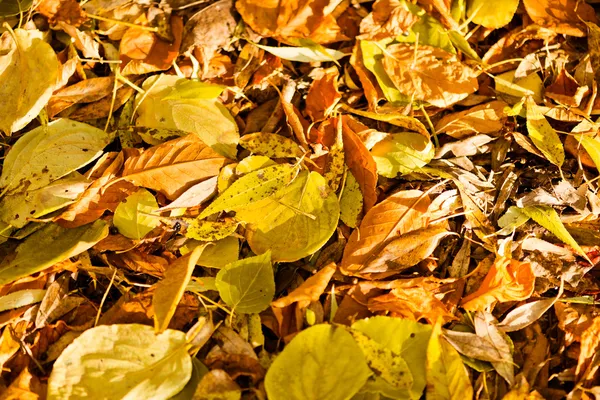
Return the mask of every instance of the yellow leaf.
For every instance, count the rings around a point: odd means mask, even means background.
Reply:
[[[458,400],[471,399],[473,396],[473,389],[466,369],[458,352],[441,335],[442,323],[440,319],[433,328],[427,349],[427,383],[426,398],[436,400]]]
[[[17,29],[13,32],[5,32],[0,39],[0,107],[0,130],[8,135],[23,128],[37,116],[51,97],[58,75],[59,64],[55,53],[52,47],[44,41],[42,31]]]
[[[167,267],[164,278],[157,284],[152,301],[154,312],[155,330],[160,333],[166,330],[178,304],[183,296],[186,286],[190,280],[196,264],[206,245],[200,245],[192,251],[184,256],[177,259]]]
[[[532,98],[528,97],[526,101],[527,109],[527,130],[530,138],[534,144],[544,155],[550,162],[560,168],[564,162],[565,158],[564,149],[561,141],[557,133],[550,125]]]

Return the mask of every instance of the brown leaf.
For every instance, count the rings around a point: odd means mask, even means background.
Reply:
[[[366,68],[363,62],[363,57],[360,42],[356,42],[350,59],[350,63],[358,76],[366,98],[369,104],[369,108],[372,110],[376,110],[379,101],[385,98],[385,97],[373,73]]]
[[[307,38],[321,44],[330,43],[348,39],[338,24],[337,19],[346,9],[349,3],[341,1],[321,0],[309,0],[305,2],[299,2],[295,0],[272,0],[264,2],[257,2],[250,0],[236,1],[236,8],[245,22],[257,33],[263,36],[272,37],[284,42],[299,38]]]
[[[49,101],[46,109],[50,118],[54,117],[58,113],[77,103],[89,103],[97,101],[109,95],[111,95],[114,87],[114,77],[99,77],[95,78],[86,79],[72,85],[62,88],[53,94]],[[122,86],[121,82],[116,84],[118,88]]]
[[[563,34],[582,37],[587,35],[585,21],[597,23],[597,20],[594,9],[590,4],[576,0],[522,0],[528,14],[535,23],[559,34]]]
[[[233,14],[234,10],[232,0],[220,0],[207,7],[202,9],[195,14],[186,22],[181,49],[183,53],[189,52],[195,48],[199,48],[203,56],[202,61],[211,60],[217,51],[228,46],[237,24]]]
[[[545,89],[544,93],[546,97],[548,97],[554,100],[560,104],[563,104],[572,107],[577,107],[581,104],[583,97],[587,95],[589,91],[588,86],[580,86],[578,82],[563,68],[553,83]]]
[[[378,41],[384,39],[397,37],[409,31],[413,24],[419,20],[419,17],[410,12],[405,3],[397,0],[376,0],[372,7],[372,12],[363,19],[360,24],[360,29],[361,35],[356,39]]]
[[[592,324],[582,333],[580,352],[577,365],[575,372],[579,381],[591,381],[599,382],[593,378],[597,373],[599,368],[598,361],[594,362],[594,358],[597,358],[600,350],[600,317],[596,317],[592,322]]]
[[[336,66],[325,69],[320,69],[313,71],[313,78],[315,79],[310,86],[306,99],[306,111],[309,117],[314,121],[319,121],[325,119],[332,112],[334,107],[342,97],[338,90],[338,81],[339,73]]]
[[[446,115],[435,124],[436,132],[444,133],[455,138],[462,138],[480,133],[491,133],[496,132],[502,129],[507,118],[504,109],[509,106],[503,101],[496,100],[488,103],[476,106],[466,110]]]
[[[191,134],[184,137],[172,140],[146,150],[139,156],[130,158],[126,161],[122,175],[124,179],[140,186],[156,190],[164,194],[168,199],[173,200],[179,196],[193,185],[211,177],[218,175],[220,168],[231,162],[214,151],[200,140],[197,135]]]
[[[489,306],[497,302],[501,302],[525,300],[529,298],[534,291],[535,278],[531,264],[528,262],[523,262],[499,256],[495,260],[488,273],[477,290],[469,295],[464,297],[461,302],[461,306],[465,309],[470,311],[483,310]]]
[[[587,305],[556,302],[554,308],[558,321],[558,327],[565,333],[565,345],[568,346],[573,343],[581,341],[583,334],[588,328],[592,326],[594,320],[600,317],[600,309]]]
[[[94,181],[84,192],[76,202],[71,205],[53,220],[62,226],[73,228],[90,223],[100,218],[106,210],[115,211],[120,202],[136,190],[136,187],[127,181],[120,181],[113,184],[108,184],[115,178],[122,168],[124,161],[124,154],[122,151],[110,164],[103,172],[101,176]]]
[[[123,267],[139,274],[146,274],[157,277],[162,277],[169,263],[169,261],[162,257],[146,253],[136,249],[122,253],[122,252],[108,255],[108,260],[117,267]],[[96,245],[102,245],[102,242],[112,236],[123,236],[121,235],[111,235]],[[132,245],[129,243],[128,249]]]
[[[440,317],[445,323],[456,319],[453,314],[449,312],[447,308],[435,295],[432,291],[420,286],[394,289],[390,293],[370,299],[368,303],[369,309],[374,312],[386,311],[395,317],[404,318],[417,321],[424,319],[433,325]]]
[[[68,115],[69,118],[79,121],[85,121],[107,117],[110,114],[115,112],[131,98],[135,92],[134,89],[129,86],[125,86],[117,90],[114,102],[112,94],[101,99],[95,102],[84,105]]]
[[[377,201],[377,183],[378,177],[377,170],[377,166],[371,154],[365,146],[357,134],[362,131],[367,130],[368,128],[350,117],[344,116],[342,119],[342,129],[344,149],[346,163],[359,184],[364,200],[364,208],[365,212],[369,211]]]
[[[395,44],[387,47],[383,60],[383,66],[396,87],[400,92],[411,97],[415,100],[425,101],[437,107],[445,108],[463,99],[478,89],[478,84],[475,71],[458,61],[457,57],[438,48],[422,45],[415,46],[406,44]]]
[[[428,226],[429,218],[426,213],[430,202],[430,198],[418,189],[398,192],[390,196],[367,212],[359,228],[354,230],[345,249],[340,268],[345,273],[355,273],[360,271],[380,254],[386,245],[395,238],[404,234]]]
[[[79,27],[82,23],[86,21],[87,17],[85,13],[81,8],[79,3],[75,0],[43,0],[36,6],[36,11],[48,18],[48,22],[53,25],[60,21],[64,22],[75,27]]]

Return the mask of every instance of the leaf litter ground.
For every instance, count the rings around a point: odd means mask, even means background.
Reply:
[[[444,399],[591,399],[600,396],[600,285],[597,265],[600,260],[600,119],[600,32],[595,1],[557,0],[514,0],[490,3],[482,0],[279,1],[274,3],[249,1],[7,0],[0,2],[0,130],[2,134],[0,189],[0,399]]]

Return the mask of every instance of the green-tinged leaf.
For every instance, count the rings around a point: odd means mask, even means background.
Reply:
[[[280,58],[291,61],[302,62],[319,62],[336,61],[348,55],[348,54],[338,51],[339,50],[328,49],[316,44],[312,46],[296,47],[277,47],[254,44],[258,47]]]
[[[575,135],[575,137],[581,144],[595,164],[597,169],[600,171],[600,138],[584,135]]]
[[[196,357],[192,357],[192,373],[190,379],[184,388],[179,393],[174,396],[169,398],[169,400],[189,400],[194,398],[194,394],[201,380],[209,371],[207,367],[200,361]]]
[[[385,48],[385,42],[360,41],[361,50],[363,58],[363,63],[366,68],[375,75],[376,78],[383,93],[387,100],[393,103],[399,103],[406,104],[411,102],[411,98],[403,94],[398,90],[385,70],[383,63],[384,54],[382,48]]]
[[[507,235],[512,233],[519,227],[528,221],[530,217],[523,213],[519,208],[515,206],[511,206],[498,220],[498,226],[503,229],[497,232],[500,235]]]
[[[335,142],[329,147],[328,156],[328,160],[324,177],[329,187],[336,193],[341,183],[341,180],[346,169],[345,160],[345,152],[343,140],[342,125],[340,120],[336,129],[337,133]]]
[[[402,115],[397,113],[381,114],[373,112],[354,109],[346,105],[342,105],[341,108],[350,113],[374,120],[385,122],[398,127],[417,132],[425,137],[429,137],[429,132],[423,123],[413,117]]]
[[[46,290],[40,289],[28,289],[24,290],[20,290],[0,297],[0,312],[21,307],[27,305],[36,303],[41,302],[44,297],[46,293]]]
[[[242,136],[240,140],[240,145],[253,153],[263,155],[272,158],[276,158],[301,157],[304,153],[300,147],[291,139],[278,134],[260,132],[256,133],[252,133]]]
[[[426,385],[425,375],[427,343],[431,334],[431,327],[411,320],[390,317],[378,316],[357,321],[352,324],[352,329],[363,333],[369,337],[394,353],[399,354],[406,360],[412,375],[413,381],[412,387],[404,392],[402,398],[419,399]]]
[[[269,400],[343,400],[350,399],[364,384],[371,373],[362,352],[350,334],[344,328],[321,324],[306,329],[295,336],[292,340],[276,358],[267,372],[265,379],[265,386]]]
[[[528,97],[526,102],[527,108],[527,130],[530,138],[534,144],[544,155],[551,163],[559,167],[564,163],[565,157],[564,149],[560,138],[554,129],[552,128],[531,97]]]
[[[228,264],[238,260],[239,256],[239,239],[233,236],[230,236],[223,239],[213,242],[205,248],[197,262],[197,265],[212,268],[221,268]],[[180,250],[182,254],[186,254],[204,242],[195,241],[195,240],[189,240]]]
[[[368,365],[375,373],[375,378],[380,378],[376,385],[387,395],[397,392],[401,396],[402,392],[410,389],[413,384],[413,379],[412,374],[404,358],[398,353],[396,353],[359,331],[351,331],[356,342],[363,352]]]
[[[473,22],[488,28],[494,29],[502,27],[510,23],[519,5],[519,0],[504,0],[501,2],[497,3],[484,0],[469,0],[467,8],[467,17],[472,19]]]
[[[566,244],[572,248],[580,255],[593,264],[589,259],[584,251],[570,234],[562,222],[559,215],[551,206],[539,205],[534,205],[521,208],[519,210],[549,231]]]
[[[272,195],[282,188],[294,179],[298,172],[298,168],[288,164],[278,164],[249,173],[238,179],[232,184],[200,214],[199,218],[203,219],[210,215],[223,211],[236,211],[238,208],[245,207],[258,202]]]
[[[57,180],[42,188],[38,189],[5,196],[0,203],[0,220],[17,228],[21,228],[29,222],[29,218],[38,218],[64,207],[72,203],[83,193],[90,183],[84,176],[76,172],[74,172],[61,179]]]
[[[164,100],[183,99],[215,99],[219,97],[224,90],[226,86],[184,79],[178,79],[173,88],[174,90],[164,97]]]
[[[237,164],[235,168],[235,175],[242,176],[247,174],[267,167],[276,165],[276,163],[268,157],[260,155],[251,155],[246,157]]]
[[[435,147],[429,138],[417,133],[407,132],[392,134],[387,138],[380,141],[372,148],[371,153],[377,165],[377,169],[379,174],[389,178],[394,178],[399,174],[405,174],[417,171],[429,163],[432,159],[435,153]]]
[[[452,44],[466,56],[476,61],[481,62],[481,59],[475,50],[473,49],[469,43],[461,33],[456,31],[448,31],[449,38],[452,42]]]
[[[104,131],[86,124],[66,119],[59,119],[45,126],[41,126],[30,131],[23,135],[10,150],[4,161],[0,184],[3,194],[11,194],[27,190],[28,191],[39,189],[60,178],[88,164],[100,156],[104,147],[112,140],[112,136]]]
[[[240,223],[233,219],[227,219],[224,221],[207,221],[196,218],[196,219],[191,220],[186,232],[186,237],[201,241],[206,241],[211,242],[226,238],[235,232],[239,224]]]
[[[159,208],[156,200],[150,192],[144,189],[140,189],[130,195],[122,202],[116,208],[113,221],[114,225],[119,231],[123,235],[131,239],[139,240],[160,224],[159,218],[153,215]]]
[[[493,77],[495,82],[495,86],[496,92],[500,94],[500,97],[510,104],[516,104],[520,102],[524,96],[532,96],[536,103],[539,103],[543,101],[542,94],[544,89],[544,85],[537,73],[532,73],[525,77],[521,78],[515,78],[515,70],[512,70]]]
[[[418,21],[410,28],[408,36],[401,35],[396,38],[398,42],[423,44],[440,48],[452,54],[457,54],[448,32],[440,22],[435,18],[423,12],[420,12]]]
[[[246,228],[247,238],[251,248],[255,253],[259,254],[270,250],[274,261],[292,262],[315,253],[327,242],[336,229],[340,212],[339,205],[336,195],[328,186],[324,178],[316,172],[302,171],[292,183],[272,196],[252,206],[239,209],[235,217],[250,224]]]
[[[37,116],[51,97],[58,76],[59,64],[57,57],[52,47],[44,40],[42,31],[37,30],[14,29],[14,32],[4,32],[0,45],[0,111],[0,130],[8,135],[23,128]],[[19,14],[20,10],[19,3],[13,0],[5,0],[0,3],[0,15]],[[24,1],[21,5],[25,11],[29,5]]]
[[[340,219],[348,226],[355,229],[358,225],[359,219],[363,209],[363,198],[362,193],[360,190],[360,186],[352,173],[348,171],[346,176],[346,180],[344,186],[340,199]]]
[[[147,78],[141,87],[147,92],[135,98],[138,115],[135,125],[155,128],[177,130],[194,133],[199,136],[202,141],[219,153],[234,160],[237,152],[236,146],[239,140],[239,134],[237,125],[228,110],[217,99],[207,98],[197,98],[177,97],[177,85],[188,85],[186,78],[180,78],[174,75],[158,75]]]
[[[21,13],[24,13],[29,10],[34,0],[2,0],[0,3],[0,17],[7,17],[17,15]]]
[[[162,280],[160,280],[156,286],[152,299],[152,303],[154,314],[155,330],[160,333],[166,330],[175,312],[177,306],[181,300],[185,290],[190,280],[198,259],[207,245],[202,245],[197,247],[189,253],[177,259],[169,265]]]
[[[66,348],[55,362],[48,383],[48,400],[105,399],[166,399],[180,392],[190,379],[192,372],[192,362],[186,348],[186,336],[184,332],[169,330],[156,335],[152,327],[138,324],[116,324],[98,326],[85,331]]]
[[[473,397],[473,390],[468,373],[458,352],[441,336],[441,321],[434,326],[427,348],[427,388],[426,395],[427,399],[442,400],[450,399],[455,400],[469,399]]]
[[[0,266],[0,284],[6,284],[40,271],[85,251],[107,236],[109,232],[109,225],[104,220],[98,220],[94,223],[70,229],[51,223],[29,236],[16,248],[14,258],[10,260],[5,259]]]
[[[202,293],[208,291],[218,291],[216,284],[216,278],[212,277],[204,277],[200,278],[196,277],[192,277],[192,279],[188,283],[185,290],[197,293]]]
[[[272,300],[275,293],[275,286],[273,270],[271,263],[271,253],[268,251],[264,254],[236,261],[227,265],[220,270],[216,278],[216,284],[220,295],[224,302],[235,311],[241,313],[257,313],[266,309]]]
[[[201,379],[197,387],[193,397],[194,400],[240,400],[242,397],[242,390],[236,382],[222,369],[215,369],[207,372]]]

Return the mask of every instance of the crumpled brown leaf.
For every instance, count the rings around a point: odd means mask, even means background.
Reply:
[[[377,0],[373,5],[373,11],[362,20],[360,26],[361,35],[356,39],[377,41],[388,38],[394,38],[408,32],[412,25],[418,21],[420,18],[412,13],[404,1],[394,0]]]

